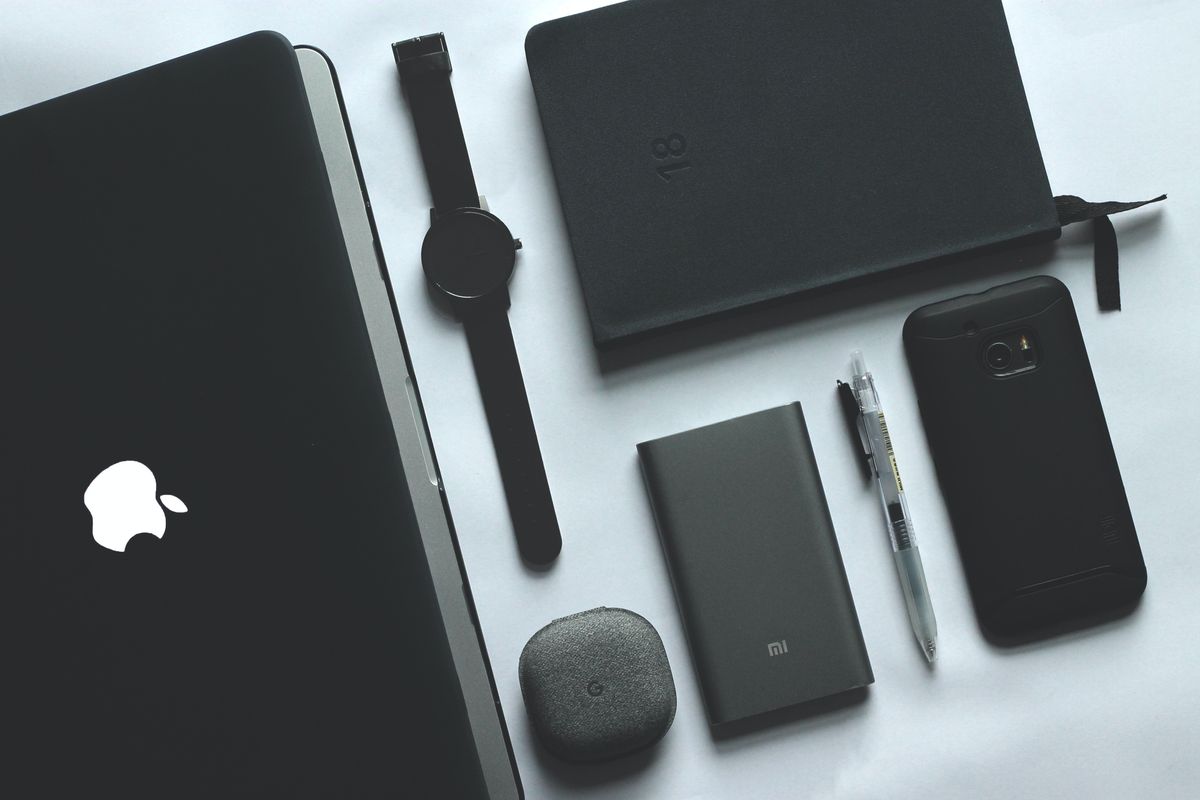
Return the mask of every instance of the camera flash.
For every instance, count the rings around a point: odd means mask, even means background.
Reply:
[[[1024,362],[1027,366],[1032,367],[1035,361],[1035,355],[1032,349],[1031,343],[1027,335],[1021,335],[1018,343],[1018,347]]]

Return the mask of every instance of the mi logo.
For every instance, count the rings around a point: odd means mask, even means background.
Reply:
[[[788,649],[786,639],[774,642],[767,643],[768,656],[772,657],[779,656],[788,653]]]

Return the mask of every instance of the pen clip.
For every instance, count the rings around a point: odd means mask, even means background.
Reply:
[[[864,439],[864,434],[860,424],[861,414],[861,407],[854,391],[850,384],[837,380],[837,391],[839,399],[855,449],[861,457],[857,460],[868,482],[873,476],[870,462],[871,454]]]

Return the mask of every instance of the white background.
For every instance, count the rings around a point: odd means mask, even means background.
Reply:
[[[1104,315],[1096,310],[1088,226],[1069,229],[1056,245],[999,256],[736,318],[662,339],[602,364],[593,350],[526,70],[522,38],[534,23],[597,5],[586,0],[375,2],[0,2],[0,112],[8,111],[257,29],[270,28],[328,51],[338,70],[528,797],[741,798],[745,797],[936,798],[1093,797],[1200,797],[1197,721],[1200,717],[1200,550],[1196,509],[1200,498],[1195,398],[1200,392],[1200,200],[1200,4],[1187,0],[1010,0],[1005,4],[1052,188],[1096,200],[1145,198],[1168,191],[1167,204],[1114,218],[1121,244],[1124,312]],[[1149,587],[1140,608],[1124,621],[1033,646],[1000,651],[980,638],[924,438],[899,338],[904,317],[918,305],[1040,272],[1060,277],[1074,294],[1148,566]],[[716,740],[709,732],[637,464],[636,442],[796,400],[804,406],[876,677],[866,702],[821,716],[789,720],[736,738]],[[556,565],[546,573],[530,572],[517,559],[495,462],[462,331],[427,299],[418,258],[430,199],[389,50],[392,40],[444,29],[455,65],[454,82],[480,188],[525,245],[514,282],[511,318],[566,545]],[[672,731],[650,754],[603,767],[568,768],[541,754],[531,739],[515,671],[526,638],[553,618],[600,605],[625,606],[646,616],[660,629],[675,672],[680,707]],[[940,631],[938,665],[927,670],[908,626],[876,498],[855,469],[833,391],[853,348],[863,348],[881,385],[923,552]]]

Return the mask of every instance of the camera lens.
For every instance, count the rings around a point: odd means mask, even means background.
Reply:
[[[995,342],[987,348],[985,356],[988,365],[995,370],[1002,370],[1006,368],[1011,364],[1012,358],[1012,350],[1005,342]]]

